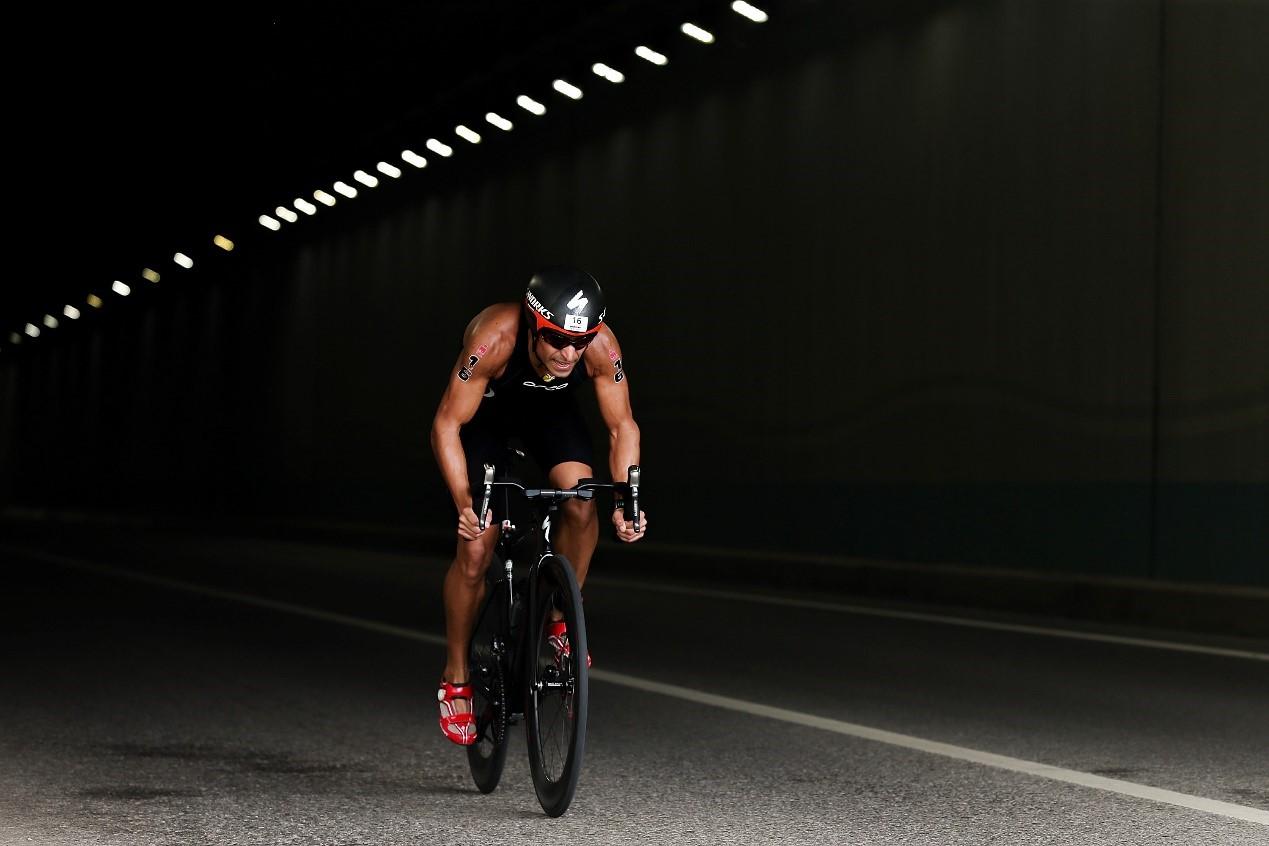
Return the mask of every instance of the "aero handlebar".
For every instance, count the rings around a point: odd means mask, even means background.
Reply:
[[[641,514],[639,506],[639,496],[641,469],[637,464],[628,467],[628,483],[604,483],[582,480],[576,486],[567,489],[527,488],[516,482],[503,481],[494,482],[495,466],[484,464],[482,506],[478,516],[479,527],[482,532],[489,525],[487,520],[494,487],[514,488],[521,491],[526,499],[557,502],[574,498],[588,501],[593,499],[596,490],[607,489],[617,492],[629,492],[634,530],[637,534],[641,526]]]

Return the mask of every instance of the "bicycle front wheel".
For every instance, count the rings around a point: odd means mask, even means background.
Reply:
[[[587,642],[581,597],[571,564],[559,554],[545,556],[538,566],[531,584],[525,695],[526,730],[531,771],[539,802],[548,816],[557,817],[566,811],[574,797],[584,756],[588,700]],[[548,627],[555,615],[553,611],[560,611],[566,629],[567,649],[561,649],[559,640],[551,638]]]

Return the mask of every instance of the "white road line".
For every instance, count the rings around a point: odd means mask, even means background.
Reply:
[[[1268,811],[982,751],[700,691],[605,670],[591,670],[591,676],[598,681],[709,706],[813,728],[992,767],[1269,826]],[[24,556],[72,568],[171,589],[203,595],[403,638],[444,646],[443,636],[346,615],[134,571],[109,565],[40,552],[21,551]]]
[[[744,592],[654,584],[645,582],[592,576],[586,583],[670,594],[836,612],[849,614],[929,622],[957,626],[1107,643],[1269,662],[1269,653],[1251,651],[1065,629],[999,622],[947,615],[906,611],[822,601],[766,596]]]
[[[1044,764],[953,745],[851,723],[648,680],[604,670],[591,670],[591,676],[598,680],[705,705],[781,721],[988,766],[1210,813],[1269,826],[1269,811],[1224,802]]]

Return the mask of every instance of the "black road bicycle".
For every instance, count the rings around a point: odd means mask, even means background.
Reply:
[[[473,691],[472,709],[476,717],[477,742],[468,748],[468,760],[475,783],[483,793],[492,792],[499,783],[507,755],[508,727],[524,717],[531,773],[539,802],[549,817],[563,815],[574,797],[584,757],[588,701],[587,638],[581,598],[571,562],[552,549],[551,526],[561,502],[571,499],[592,500],[599,489],[625,494],[626,515],[640,529],[639,495],[640,467],[630,466],[627,483],[600,483],[585,479],[569,489],[529,488],[511,480],[494,480],[495,468],[486,464],[480,526],[483,531],[495,491],[503,494],[503,518],[494,558],[486,576],[486,591],[470,641],[469,676]],[[546,628],[558,612],[563,617],[569,644],[568,654],[558,659]],[[528,562],[527,573],[516,573],[515,561]]]

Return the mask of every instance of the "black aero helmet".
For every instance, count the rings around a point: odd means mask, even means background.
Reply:
[[[526,290],[524,304],[535,336],[544,330],[574,337],[595,335],[604,321],[606,309],[602,288],[591,275],[579,269],[567,267],[553,267],[540,270],[533,275]]]

